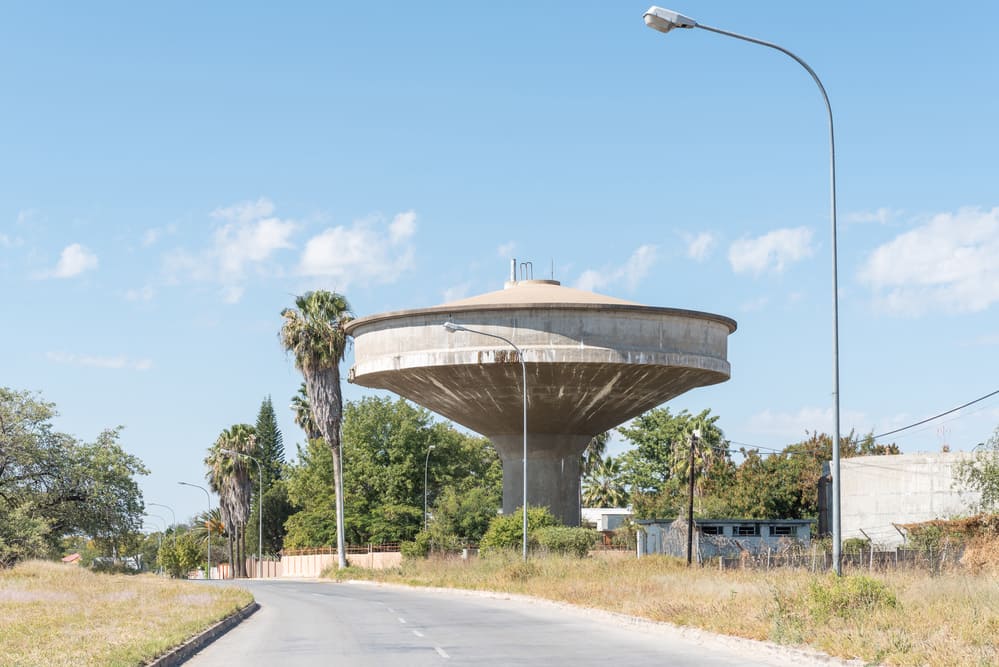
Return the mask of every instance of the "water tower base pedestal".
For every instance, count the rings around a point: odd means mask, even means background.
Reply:
[[[527,441],[527,482],[528,506],[547,506],[553,515],[567,526],[579,526],[581,521],[580,510],[580,490],[581,456],[593,436],[589,435],[528,433]],[[523,433],[488,436],[500,454],[503,465],[503,514],[512,514],[523,505]]]

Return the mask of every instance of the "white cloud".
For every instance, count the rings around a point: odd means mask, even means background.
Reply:
[[[157,228],[146,229],[141,242],[143,247],[148,247],[155,244],[162,234],[162,229]]]
[[[248,273],[271,275],[282,270],[272,260],[277,251],[294,247],[290,239],[299,226],[296,222],[272,216],[275,207],[269,200],[262,198],[254,202],[245,202],[215,209],[210,216],[223,222],[213,233],[211,246],[199,252],[192,252],[182,248],[175,249],[163,255],[163,263],[168,282],[175,283],[185,279],[220,282],[224,287],[221,295],[229,304],[238,301],[243,292],[242,284]],[[156,242],[161,234],[158,230],[148,230],[146,240]],[[174,226],[170,225],[165,230],[172,233]]]
[[[449,287],[443,291],[443,302],[446,303],[465,298],[468,294],[471,288],[471,282],[463,282],[463,283]]]
[[[64,248],[54,269],[37,274],[41,278],[69,278],[77,276],[87,271],[96,269],[99,263],[97,256],[79,243],[74,243]]]
[[[702,232],[693,237],[686,237],[687,243],[687,256],[691,259],[700,262],[706,260],[709,256],[718,239],[711,232]]]
[[[267,218],[262,220],[233,222],[225,225],[216,231],[214,238],[215,244],[214,252],[218,262],[219,269],[224,277],[241,279],[246,264],[262,262],[277,250],[292,247],[289,238],[297,226],[294,222],[281,220],[276,218]]]
[[[902,210],[891,209],[886,207],[882,207],[872,211],[858,211],[847,214],[845,221],[848,223],[875,223],[883,225],[887,224],[903,214]]]
[[[142,359],[132,360],[123,355],[119,355],[111,357],[105,357],[86,355],[79,355],[62,352],[49,352],[46,356],[49,360],[55,363],[87,367],[117,370],[128,370],[143,371],[151,369],[153,365],[151,359]]]
[[[757,312],[762,310],[769,304],[769,297],[762,296],[741,304],[740,309],[743,312]]]
[[[127,301],[150,301],[154,295],[154,291],[152,287],[148,285],[138,288],[125,290],[124,297]]]
[[[760,237],[735,241],[730,246],[728,256],[733,271],[737,273],[749,272],[758,275],[768,271],[779,273],[783,271],[788,264],[799,261],[811,256],[813,252],[811,245],[812,231],[805,227],[774,230]]]
[[[633,290],[648,273],[657,260],[657,246],[645,244],[635,250],[625,263],[617,267],[610,267],[599,270],[588,269],[581,274],[575,285],[578,289],[593,291],[599,289],[604,289],[617,284],[622,283],[629,289]]]
[[[931,311],[962,312],[980,312],[999,300],[999,206],[988,211],[977,208],[963,208],[954,213],[942,213],[934,216],[926,223],[902,234],[878,248],[870,255],[859,273],[859,279],[874,289],[876,302],[888,311],[916,316]]]
[[[248,223],[271,216],[275,209],[274,205],[269,199],[261,197],[256,201],[245,201],[226,207],[220,207],[215,209],[211,214],[213,218],[225,220],[236,223]]]
[[[516,243],[512,240],[497,247],[497,256],[504,259],[513,259],[512,255],[516,247]]]
[[[335,279],[338,289],[345,289],[352,282],[364,284],[393,282],[405,271],[412,267],[414,251],[410,241],[416,231],[416,215],[411,210],[395,216],[391,223],[387,225],[377,218],[355,221],[350,227],[340,226],[329,228],[310,239],[306,244],[298,269],[300,274]]]
[[[242,286],[229,285],[224,287],[221,292],[223,301],[228,304],[234,304],[240,301],[245,291]]]
[[[748,430],[761,435],[785,438],[804,438],[807,432],[833,433],[833,408],[803,407],[794,413],[782,412],[773,412],[768,409],[749,418]],[[864,413],[841,411],[841,433],[848,433],[852,428],[865,433],[868,428]]]
[[[416,213],[411,210],[396,215],[393,219],[389,226],[390,243],[397,245],[409,239],[415,234],[416,226]]]

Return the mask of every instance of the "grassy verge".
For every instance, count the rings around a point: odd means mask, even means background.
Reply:
[[[486,557],[469,563],[458,560],[407,561],[398,569],[378,571],[351,568],[336,576],[426,586],[490,590],[525,594],[748,638],[792,645],[807,645],[836,656],[892,665],[999,665],[999,576],[952,573],[932,577],[921,571],[849,574],[842,579],[795,570],[759,571],[687,569],[680,560],[662,557],[608,560],[598,559],[537,558],[522,564],[516,555]]]
[[[73,566],[36,561],[21,564],[11,570],[0,570],[0,661],[5,665],[30,666],[94,665],[131,666],[144,664],[252,601],[252,595],[245,591],[230,587],[212,587],[191,582],[162,579],[151,575],[104,575]]]

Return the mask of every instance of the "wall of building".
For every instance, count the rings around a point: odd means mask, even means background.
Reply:
[[[970,458],[971,454],[963,452],[911,454],[857,457],[841,460],[841,522],[843,538],[864,538],[864,532],[877,545],[893,547],[903,544],[903,537],[892,525],[950,518],[968,514],[980,498],[980,494],[962,492],[954,486],[954,467],[957,462]]]

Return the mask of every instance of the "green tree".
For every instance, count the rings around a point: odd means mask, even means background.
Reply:
[[[977,447],[971,459],[960,462],[954,468],[955,481],[963,490],[979,492],[981,497],[976,510],[985,513],[999,513],[999,427],[997,427],[989,440],[981,446]]]
[[[352,318],[349,305],[345,297],[335,292],[320,290],[296,297],[296,308],[287,308],[280,313],[284,320],[280,335],[283,347],[294,354],[296,365],[303,374],[314,423],[331,450],[334,476],[337,534],[338,565],[340,569],[346,568],[344,522],[343,473],[341,466],[340,428],[342,420],[342,400],[339,365],[343,358],[347,344],[345,326]]]
[[[57,414],[53,404],[44,402],[36,394],[0,388],[0,548],[9,562],[22,558],[59,554],[62,540],[66,536],[79,535],[93,538],[105,554],[112,556],[130,549],[136,543],[143,512],[142,495],[134,477],[148,473],[139,459],[127,453],[118,443],[121,428],[105,430],[94,443],[84,443],[52,429],[52,421]]]
[[[623,478],[623,469],[619,461],[608,455],[583,478],[583,503],[585,507],[627,507],[629,496]]]
[[[500,497],[503,466],[488,440],[460,433],[448,424],[434,422],[430,413],[403,400],[370,397],[346,405],[343,432],[345,502],[348,509],[344,524],[349,543],[411,540],[422,527],[424,500],[424,471],[427,475],[427,494],[429,505],[434,506],[438,495],[450,488],[461,495],[484,487],[492,497]],[[298,462],[288,468],[288,499],[300,509],[287,520],[286,546],[290,548],[326,545],[330,528],[335,527],[335,516],[332,512],[333,496],[327,482],[333,463],[330,451],[321,440],[313,440],[299,448]]]
[[[635,446],[620,457],[626,481],[630,486],[632,506],[637,517],[655,517],[676,516],[680,509],[686,506],[688,474],[693,431],[700,430],[700,436],[694,451],[694,477],[698,498],[707,497],[731,471],[731,463],[721,429],[717,426],[718,416],[711,415],[709,408],[695,415],[685,410],[674,416],[668,408],[657,408],[645,413],[634,420],[630,426],[617,429]]]
[[[428,540],[430,549],[445,551],[457,549],[480,542],[489,526],[490,521],[497,516],[501,503],[501,490],[494,487],[480,486],[460,491],[454,486],[448,486],[438,497],[433,507],[431,520],[428,527]]]
[[[190,531],[185,531],[174,535],[173,539],[162,542],[158,553],[159,557],[158,564],[174,578],[186,578],[189,572],[200,567],[203,561],[201,559],[202,550],[198,538]]]
[[[278,426],[271,399],[268,395],[261,404],[255,427],[256,447],[263,470],[263,519],[262,526],[264,538],[263,553],[276,554],[282,549],[284,535],[284,524],[290,514],[294,509],[287,497],[287,489],[280,483],[285,463],[285,455],[282,434]],[[260,509],[259,495],[261,491],[258,482],[252,486],[251,510],[248,524],[251,528],[258,525],[258,513]],[[252,529],[247,532],[246,543],[249,552],[256,553],[258,534]]]

